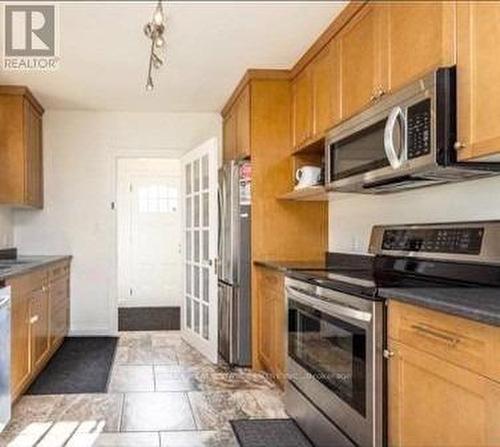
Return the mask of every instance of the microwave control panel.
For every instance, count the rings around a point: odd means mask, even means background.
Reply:
[[[481,249],[484,231],[483,227],[467,228],[458,228],[403,229],[389,229],[384,232],[382,244],[382,250],[438,253],[465,254],[476,255],[480,253]]]
[[[407,108],[407,149],[408,159],[416,158],[430,153],[431,149],[431,99],[426,99]]]

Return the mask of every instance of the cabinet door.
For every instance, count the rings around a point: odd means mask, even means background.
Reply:
[[[31,372],[30,351],[29,353],[30,343],[30,307],[31,293],[24,291],[19,291],[16,285],[12,284],[11,327],[11,384],[12,400],[16,399],[22,391],[30,376]]]
[[[30,310],[31,338],[31,351],[32,369],[37,370],[45,360],[49,350],[49,297],[46,286],[43,286],[32,293],[31,297]]]
[[[500,418],[500,385],[482,376],[448,363],[433,355],[428,354],[394,341],[389,340],[389,349],[395,353],[389,361],[389,445],[394,446],[417,447],[430,446],[487,446],[500,445],[500,429],[498,425]]]
[[[312,135],[312,116],[313,112],[312,87],[312,79],[310,66],[308,66],[292,81],[292,128],[293,148],[297,148],[304,144]]]
[[[63,276],[53,281],[50,285],[50,346],[52,347],[61,341],[67,334],[68,330],[69,298],[69,277]]]
[[[347,118],[366,106],[375,99],[376,91],[382,89],[380,72],[381,58],[380,37],[381,7],[375,1],[363,7],[344,29],[339,36],[341,60],[341,82],[342,118]]]
[[[387,21],[383,32],[388,54],[388,78],[387,83],[390,90],[396,90],[415,79],[440,66],[449,66],[455,64],[455,3],[451,1],[395,1],[384,4],[384,17]]]
[[[457,57],[458,119],[458,140],[462,148],[459,153],[459,159],[465,159],[486,156],[500,152],[500,43],[500,2],[496,1],[480,2],[457,2]]]
[[[340,98],[339,94],[340,90],[339,62],[338,41],[334,40],[322,50],[312,63],[311,69],[312,73],[313,107],[313,136],[320,136],[340,119]]]
[[[250,87],[248,84],[238,98],[236,105],[236,120],[237,124],[236,141],[236,150],[237,158],[244,158],[250,156],[250,103]]]
[[[233,110],[231,111],[224,121],[223,128],[223,157],[224,161],[234,160],[236,156],[236,147],[237,125],[237,117]]]
[[[43,208],[43,162],[42,139],[42,121],[41,117],[31,104],[25,100],[25,149],[26,157],[25,199],[27,204],[34,207]]]
[[[271,292],[261,288],[259,307],[259,356],[265,367],[269,372],[274,372],[275,342],[275,316],[274,294]]]

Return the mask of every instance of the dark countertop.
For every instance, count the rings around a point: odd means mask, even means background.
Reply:
[[[24,274],[29,272],[54,263],[65,260],[71,260],[72,256],[66,255],[62,255],[58,256],[19,256],[15,261],[11,260],[2,260],[0,259],[0,281],[5,280],[11,277]],[[1,268],[1,266],[11,263],[12,262],[17,262],[12,264],[12,266],[6,269]]]
[[[276,270],[285,273],[294,270],[311,270],[324,269],[326,265],[324,261],[282,261],[276,260],[272,261],[260,260],[256,260],[253,264],[263,267]]]
[[[500,288],[464,288],[379,288],[379,295],[384,298],[391,299],[423,307],[468,319],[491,325],[500,326]]]

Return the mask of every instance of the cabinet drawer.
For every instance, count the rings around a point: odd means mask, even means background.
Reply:
[[[21,275],[8,279],[7,284],[11,286],[13,295],[22,295],[39,289],[47,285],[48,276],[48,272],[44,269],[40,269],[32,272]]]
[[[65,261],[54,265],[50,267],[49,274],[49,279],[50,281],[54,281],[58,279],[69,275],[69,273],[70,267],[69,262]]]
[[[388,334],[390,338],[431,354],[449,362],[478,373],[500,382],[500,364],[498,360],[500,353],[500,328],[481,324],[461,318],[391,300],[389,306]]]

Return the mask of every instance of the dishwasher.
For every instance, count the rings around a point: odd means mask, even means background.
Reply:
[[[11,412],[10,374],[10,365],[11,361],[10,352],[10,344],[11,320],[10,316],[11,310],[11,300],[10,287],[2,287],[0,290],[0,431],[1,433],[10,420]]]

